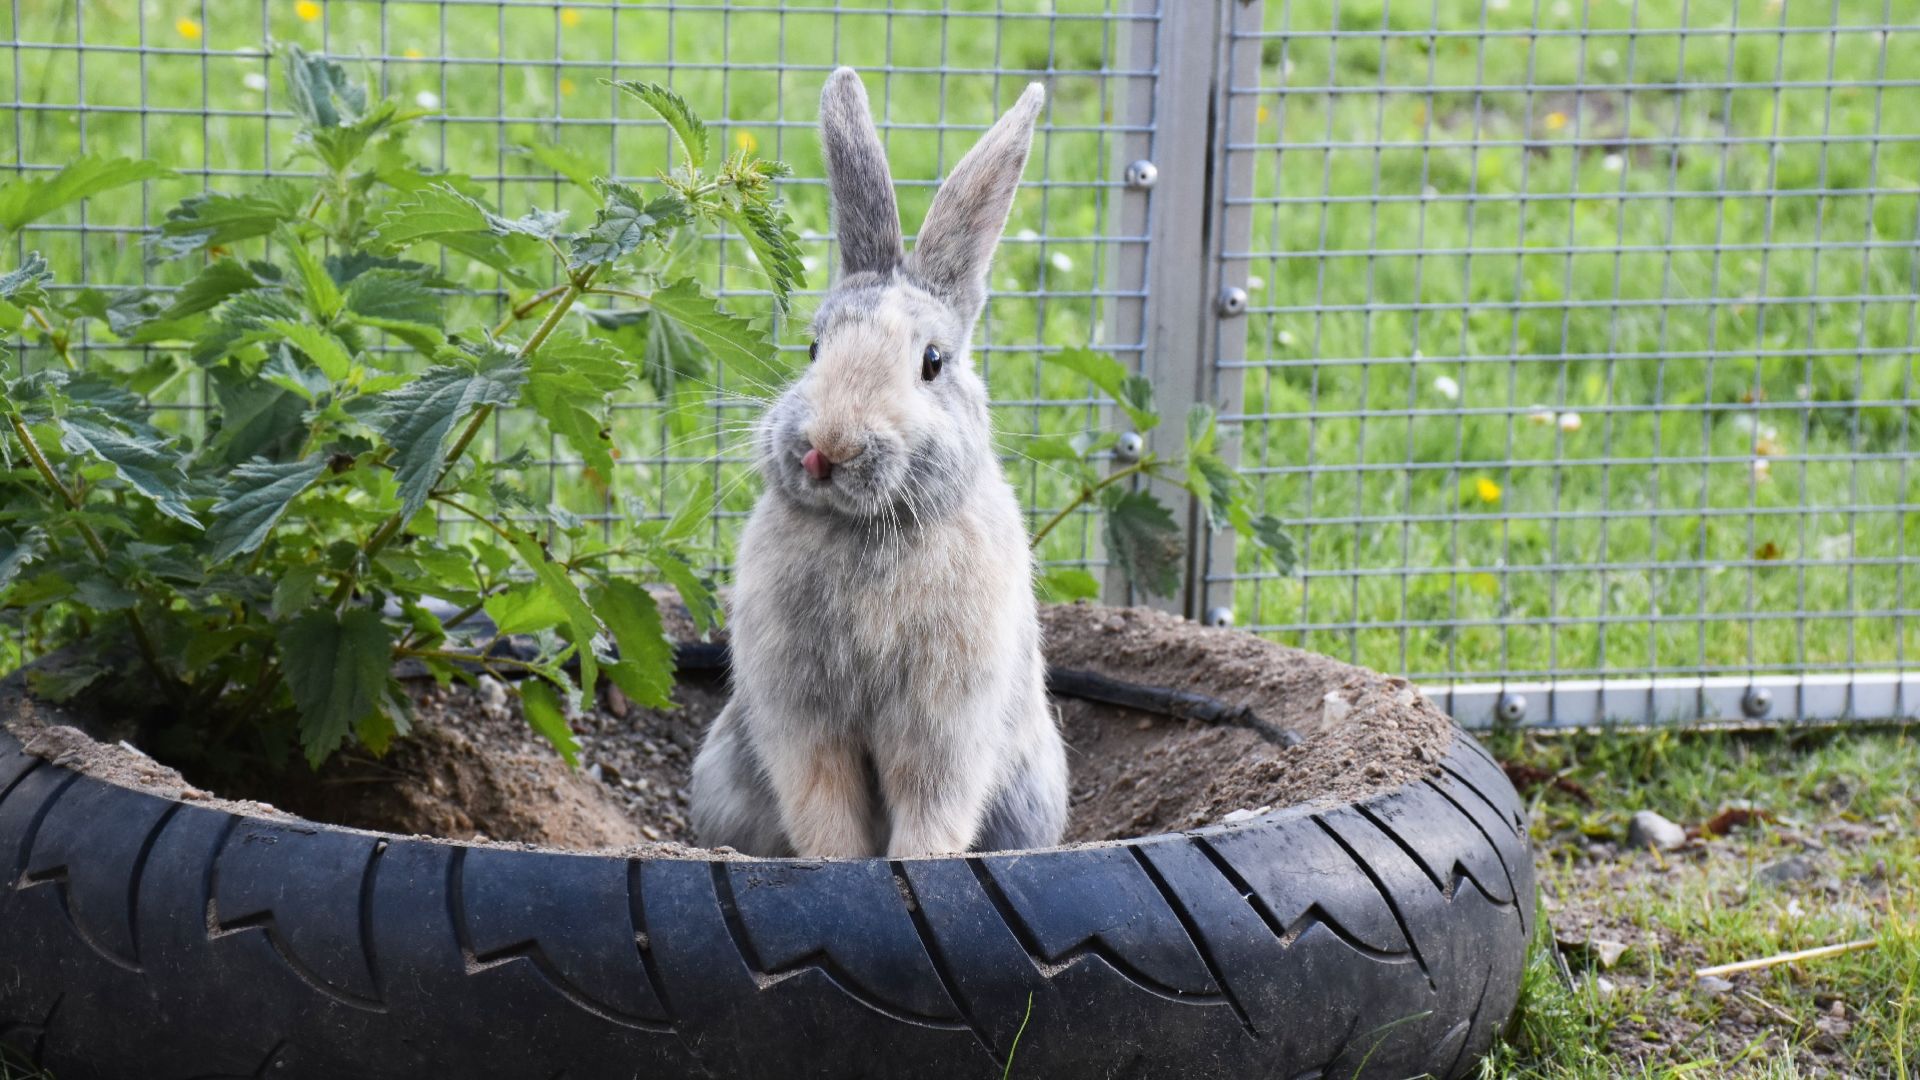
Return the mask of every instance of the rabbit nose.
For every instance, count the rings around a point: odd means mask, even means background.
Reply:
[[[817,448],[811,448],[802,458],[802,464],[807,473],[815,479],[823,481],[829,479],[834,464]]]

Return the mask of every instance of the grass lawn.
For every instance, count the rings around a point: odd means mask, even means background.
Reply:
[[[1906,1078],[1920,1075],[1920,771],[1920,744],[1911,732],[1509,738],[1494,747],[1504,760],[1524,762],[1569,783],[1538,789],[1532,806],[1544,916],[1515,1027],[1485,1065],[1484,1075],[1554,1078],[1638,1076],[1844,1076]],[[1731,806],[1763,810],[1774,819],[1662,855],[1625,849],[1626,819],[1647,808],[1696,827]],[[1705,967],[1856,940],[1875,941],[1869,950],[1729,977],[1730,986],[1698,981],[1692,972]],[[1626,947],[1611,967],[1602,962],[1609,943]],[[1554,959],[1558,953],[1569,965],[1570,986]]]

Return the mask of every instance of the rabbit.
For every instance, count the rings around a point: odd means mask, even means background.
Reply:
[[[1006,222],[1045,94],[1035,82],[953,170],[935,196],[912,255],[905,254],[890,172],[859,75],[843,66],[828,78],[821,100],[821,134],[843,270],[812,320],[811,364],[772,403],[758,424],[756,458],[765,486],[741,537],[729,610],[734,693],[696,755],[689,799],[699,842],[761,856],[892,857],[1050,846],[1059,843],[1067,816],[1066,753],[1046,691],[1029,544],[1020,507],[993,450],[986,385],[971,363],[969,341],[985,301],[989,263]]]

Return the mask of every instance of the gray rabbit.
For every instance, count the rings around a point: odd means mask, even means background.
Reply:
[[[937,192],[912,255],[904,253],[891,175],[858,74],[844,67],[830,75],[822,95],[821,135],[842,255],[842,279],[823,299],[813,323],[812,363],[772,404],[759,425],[757,454],[766,487],[741,537],[730,615],[734,692],[695,760],[690,801],[700,842],[761,856],[888,857],[1046,846],[1060,841],[1068,806],[1065,752],[1045,690],[1028,541],[1019,506],[993,451],[986,386],[971,364],[969,342],[986,297],[987,273],[1026,160],[1045,90],[1034,83],[959,163]]]

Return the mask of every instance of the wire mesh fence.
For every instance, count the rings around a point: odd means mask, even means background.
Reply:
[[[560,3],[549,0],[14,0],[0,15],[1,159],[38,174],[88,152],[151,156],[179,173],[32,228],[18,246],[44,250],[69,289],[134,280],[165,290],[184,270],[144,260],[140,233],[180,197],[300,169],[269,45],[289,40],[361,64],[380,89],[430,114],[409,147],[429,167],[469,177],[512,213],[533,205],[588,213],[591,196],[569,177],[591,172],[643,183],[669,162],[664,129],[600,81],[612,77],[667,81],[708,117],[726,146],[754,147],[797,167],[785,191],[806,242],[808,289],[778,337],[792,351],[834,259],[813,125],[819,84],[837,63],[864,69],[912,232],[944,172],[1028,80],[1047,82],[1051,100],[999,259],[977,353],[989,378],[1010,471],[1036,523],[1070,495],[1055,473],[1019,453],[1026,438],[1115,425],[1097,392],[1038,363],[1045,350],[1094,342],[1156,378],[1169,413],[1191,398],[1221,406],[1266,508],[1290,522],[1304,558],[1296,576],[1276,577],[1194,515],[1188,612],[1230,609],[1241,626],[1432,685],[1551,683],[1594,696],[1655,680],[1839,679],[1847,712],[1913,712],[1920,694],[1895,678],[1886,709],[1855,696],[1867,672],[1911,673],[1920,638],[1920,585],[1906,536],[1918,520],[1911,459],[1920,299],[1920,84],[1899,60],[1920,50],[1920,3],[1391,2],[1387,0],[979,0],[967,3]],[[593,479],[553,444],[534,447],[527,474],[552,499],[614,531],[632,514],[666,514],[699,481],[726,492],[713,537],[723,557],[752,498],[743,430],[766,390],[717,372],[697,400],[635,394],[614,419],[621,476]],[[724,239],[699,275],[739,310],[775,316],[745,246]],[[1048,537],[1047,561],[1100,565],[1099,531],[1083,516]],[[142,363],[144,354],[103,336],[81,344],[94,363]],[[189,381],[166,398],[191,431],[209,399]],[[523,291],[503,279],[471,301],[496,310]],[[511,415],[492,434],[496,455],[521,448]],[[1134,161],[1156,164],[1158,184],[1129,182]]]
[[[1303,524],[1304,572],[1284,582],[1229,564],[1208,566],[1209,584],[1240,607],[1243,623],[1313,648],[1423,679],[1504,681],[1841,673],[1908,668],[1914,655],[1916,586],[1907,543],[1915,508],[1912,470],[1919,91],[1898,58],[1920,46],[1913,4],[1587,3],[1459,5],[1270,3],[1257,25],[1243,18],[1226,107],[1238,125],[1224,154],[1243,180],[1224,199],[1251,212],[1246,242],[1219,254],[1222,273],[1250,290],[1246,352],[1219,363],[1219,391],[1243,394],[1246,460],[1272,504]]]

